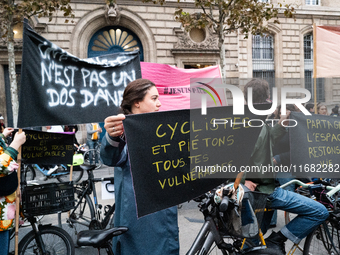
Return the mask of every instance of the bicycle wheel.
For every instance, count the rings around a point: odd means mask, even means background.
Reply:
[[[99,148],[95,149],[91,149],[85,152],[84,155],[84,162],[87,164],[91,164],[91,163],[96,165],[96,168],[94,169],[98,169],[102,166],[102,162],[100,157]],[[96,162],[95,158],[97,154],[98,156],[97,163],[94,162]]]
[[[52,255],[74,255],[75,251],[74,245],[70,236],[66,231],[58,227],[46,225],[44,226],[40,226],[39,228],[44,245],[47,252]],[[20,255],[38,255],[42,254],[41,250],[36,241],[34,231],[32,230],[26,235],[24,237],[20,242],[18,247]]]
[[[35,179],[36,175],[36,173],[33,167],[31,166],[33,165],[26,164],[22,164],[22,180],[30,181]]]
[[[56,174],[60,173],[60,175],[56,175],[57,180],[60,182],[68,182],[70,179],[70,169],[68,166],[66,170],[65,168],[61,166],[57,169]],[[79,166],[73,166],[72,181],[75,183],[79,182],[83,176],[84,172],[84,170]]]
[[[328,254],[331,255],[340,253],[339,244],[339,230],[334,225],[329,222],[325,222],[325,223],[321,225],[315,230],[306,237],[304,248],[303,255],[307,255],[320,254],[324,255]]]
[[[94,206],[91,199],[89,195],[86,194],[84,197],[81,197],[82,191],[83,191],[80,187],[75,190],[78,201],[75,207],[70,213],[70,215],[66,222],[70,223],[67,226],[72,229],[68,230],[68,233],[69,231],[71,237],[75,244],[76,244],[77,240],[77,235],[80,231],[84,230],[95,229],[100,229],[102,228],[98,228],[97,221],[93,219],[95,219],[95,213]]]

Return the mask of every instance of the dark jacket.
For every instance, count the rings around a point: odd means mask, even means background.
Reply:
[[[273,148],[274,144],[278,142],[286,133],[285,128],[278,124],[273,127],[269,127],[268,125],[264,125],[259,135],[258,139],[256,143],[253,151],[248,165],[253,166],[264,166],[273,165],[272,161],[273,153]],[[271,172],[267,172],[266,174],[259,173],[255,177],[253,173],[251,178],[247,178],[245,174],[244,178],[253,182],[257,184],[257,190],[261,192],[269,194],[273,192],[275,188],[275,173]]]

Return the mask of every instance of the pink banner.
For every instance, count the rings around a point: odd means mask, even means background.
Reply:
[[[340,27],[328,26],[317,26],[316,31],[316,52],[317,74],[317,78],[328,77],[340,77],[340,72],[339,68],[340,66]]]
[[[141,62],[142,78],[148,79],[154,82],[156,85],[160,95],[160,100],[163,106],[159,109],[163,111],[182,109],[199,108],[201,107],[201,94],[211,93],[207,97],[207,107],[226,105],[226,96],[223,88],[218,88],[214,89],[214,83],[219,82],[217,78],[221,78],[220,70],[218,66],[213,66],[200,69],[184,69],[164,64]],[[194,85],[190,87],[190,79],[193,79]],[[199,96],[192,97],[194,94]]]

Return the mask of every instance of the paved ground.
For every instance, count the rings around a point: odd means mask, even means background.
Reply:
[[[197,203],[193,201],[189,203],[184,203],[179,206],[178,214],[178,218],[180,243],[180,255],[184,255],[189,249],[200,229],[203,223],[203,217],[202,213],[198,210]],[[103,167],[95,172],[95,177],[105,177],[112,176],[113,172],[112,168]],[[90,248],[76,248],[76,255],[92,255],[97,254],[97,250]],[[57,215],[46,215],[42,220],[42,224],[49,224],[58,225],[58,220]],[[97,187],[97,191],[99,202],[104,205],[112,203],[112,200],[101,200],[101,185],[99,184],[95,187]],[[278,222],[277,227],[273,230],[278,231],[284,224],[283,213],[279,211],[278,216]],[[63,212],[61,221],[62,223],[62,227],[69,232],[73,231],[67,226],[65,218],[67,214]],[[19,235],[20,240],[27,232],[31,230],[31,227],[27,227],[23,228],[20,228]],[[286,245],[286,250],[289,250],[291,244]],[[11,246],[13,250],[13,246],[13,239],[11,242]],[[293,253],[297,255],[302,253]],[[85,178],[87,178],[87,174],[85,174]],[[213,254],[219,254],[218,252]]]

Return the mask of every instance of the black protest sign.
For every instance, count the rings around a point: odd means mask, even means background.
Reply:
[[[73,148],[74,140],[74,133],[67,134],[65,133],[58,133],[44,132],[24,129],[26,137],[26,142],[22,146],[22,162],[28,164],[72,164],[73,156],[74,152]]]
[[[329,116],[314,114],[316,115],[306,116],[301,113],[294,113],[296,112],[290,114],[290,118],[296,121],[296,126],[289,128],[290,139],[291,172],[294,176],[303,177],[307,177],[338,178],[340,173],[340,119]]]
[[[124,90],[128,83],[136,79],[141,78],[141,72],[138,51],[117,53],[84,60],[75,57],[39,35],[35,33],[25,22],[24,26],[23,43],[23,51],[19,105],[19,111],[18,126],[23,127],[76,124],[95,122],[102,122],[107,116],[118,113]]]
[[[248,126],[248,121],[255,118],[259,122],[266,118],[253,115],[248,111],[241,117],[234,117],[232,113],[232,107],[208,108],[209,115],[201,116],[200,109],[190,110],[183,110],[131,115],[127,116],[123,123],[127,141],[138,213],[139,217],[176,205],[194,198],[212,189],[221,184],[227,179],[236,177],[242,165],[247,165],[261,128]],[[218,173],[202,171],[200,167],[206,165],[224,167],[225,171],[229,167],[234,165],[233,169]],[[213,119],[220,119],[220,124],[213,126]],[[260,124],[253,122],[253,126]]]

